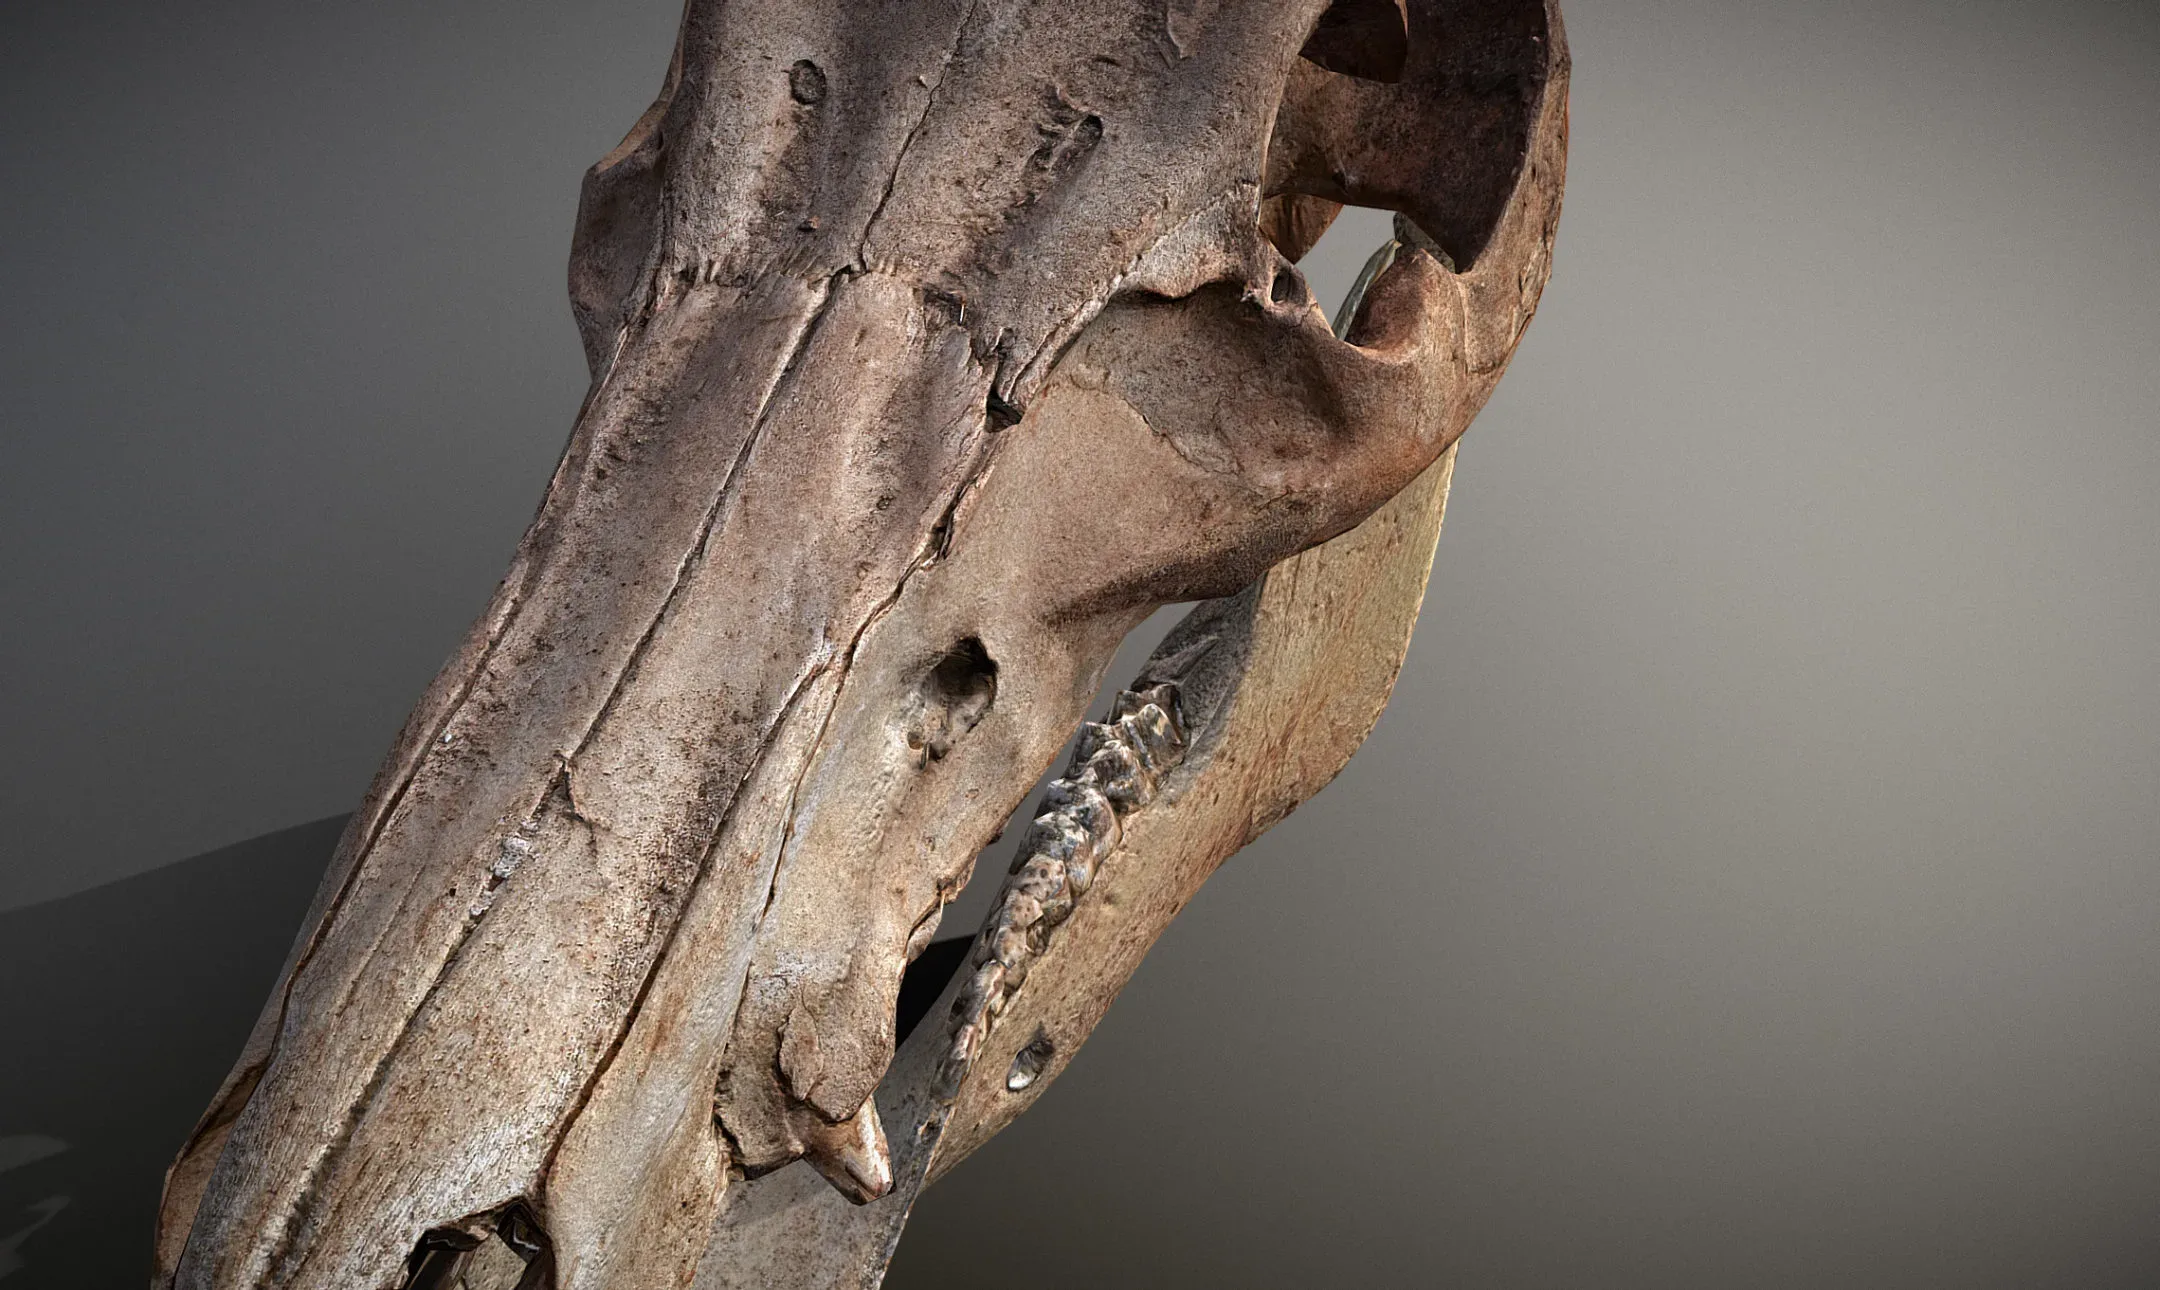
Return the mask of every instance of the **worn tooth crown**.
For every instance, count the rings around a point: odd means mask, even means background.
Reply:
[[[1172,763],[1182,755],[1184,740],[1169,714],[1157,704],[1151,703],[1120,719],[1120,726],[1128,732],[1136,747],[1150,763]]]
[[[1052,781],[1043,798],[1045,810],[1029,826],[996,909],[972,954],[976,972],[954,1004],[952,1041],[940,1069],[939,1094],[948,1100],[956,1096],[993,1023],[1025,980],[1030,964],[1044,951],[1054,931],[1092,887],[1098,870],[1120,843],[1123,817],[1154,799],[1161,778],[1183,761],[1188,742],[1175,683],[1163,683],[1117,695],[1107,722],[1082,724],[1068,776]]]
[[[1152,777],[1134,749],[1121,742],[1103,745],[1089,760],[1081,772],[1092,778],[1120,815],[1147,804],[1153,795]]]
[[[1113,706],[1111,715],[1113,720],[1141,712],[1148,706],[1156,707],[1178,743],[1182,745],[1187,738],[1178,686],[1165,682],[1137,690],[1121,692]]]
[[[1093,842],[1088,831],[1081,822],[1060,810],[1039,815],[1031,825],[1016,856],[1012,872],[1017,873],[1031,859],[1038,856],[1049,857],[1062,863],[1093,848]]]
[[[1044,811],[1062,816],[1106,851],[1115,845],[1118,828],[1117,817],[1108,799],[1093,784],[1065,779],[1052,780],[1043,798]]]
[[[1113,717],[1113,723],[1083,722],[1076,740],[1071,765],[1076,779],[1080,770],[1102,749],[1115,745],[1122,739],[1122,732],[1115,726]]]
[[[1015,876],[1011,889],[1044,902],[1063,892],[1066,881],[1066,866],[1061,858],[1048,855],[1039,855],[1029,859]]]

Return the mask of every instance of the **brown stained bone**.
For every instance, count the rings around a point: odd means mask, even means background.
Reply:
[[[1031,985],[1012,992],[974,1053],[927,1167],[927,1182],[951,1168],[1038,1098],[1079,1047],[1155,939],[1215,867],[1329,782],[1369,732],[1388,699],[1422,603],[1454,465],[1452,451],[1352,532],[1284,562],[1242,595],[1201,606],[1169,636],[1135,684],[1177,691],[1193,728],[1192,747],[1161,787],[1168,804],[1121,820],[1119,858],[1067,920],[1030,972]],[[1479,258],[1453,278],[1464,302],[1461,359],[1469,379],[1451,415],[1468,421],[1496,384],[1535,307],[1549,270],[1565,168],[1567,66],[1557,12],[1551,12],[1540,43],[1550,43],[1554,64],[1525,131],[1526,157],[1501,218],[1478,243]],[[1398,216],[1399,240],[1376,254],[1368,279],[1426,240],[1415,223]],[[1364,329],[1355,296],[1344,321],[1352,339]],[[1016,1088],[1010,1072],[1024,1068],[1028,1077]]]
[[[1100,960],[1105,1006],[1135,941],[1088,932],[1121,872],[1114,861],[1073,897],[948,1083],[959,1101],[881,1117],[879,1091],[920,1087],[913,1056],[888,1075],[898,979],[986,843],[1077,723],[1119,639],[1161,603],[1235,595],[1279,562],[1356,526],[1430,468],[1482,404],[1542,286],[1558,190],[1565,65],[1557,19],[1544,4],[1411,4],[1396,85],[1300,61],[1301,49],[1376,76],[1390,68],[1329,50],[1329,30],[1379,30],[1318,0],[1067,0],[1057,5],[916,0],[692,0],[661,99],[587,180],[571,280],[595,380],[567,452],[495,602],[417,708],[351,827],[286,974],[233,1074],[170,1174],[158,1241],[161,1286],[390,1288],[518,1238],[547,1253],[519,1276],[561,1288],[688,1285],[700,1258],[769,1279],[854,1258],[837,1244],[706,1249],[727,1198],[801,1156],[856,1201],[907,1188],[1000,1120],[975,1104],[986,1057],[1036,1066],[1014,1097],[1038,1094],[1086,1033],[1048,1014],[1017,1035],[1012,1020]],[[1284,258],[1326,210],[1302,198],[1399,206],[1419,222],[1339,341]],[[1242,764],[1340,766],[1347,724],[1293,723],[1288,743],[1202,742],[1150,768],[1160,794],[1128,793],[1127,853],[1159,814],[1234,838],[1177,778]],[[1234,805],[1294,791],[1216,778]],[[1207,650],[1182,690],[1206,690]],[[1121,783],[1111,750],[1095,790]]]
[[[1129,714],[1150,705],[1177,713],[1175,753],[1124,810],[1094,802],[1090,775],[1075,773],[1079,787],[1053,787],[973,955],[897,1059],[877,1099],[902,1141],[894,1193],[868,1206],[848,1206],[799,1168],[739,1187],[715,1232],[697,1280],[698,1290],[859,1290],[879,1284],[918,1193],[1024,1111],[1068,1064],[1158,936],[1218,865],[1334,778],[1387,704],[1421,606],[1453,472],[1453,449],[1353,531],[1280,564],[1240,594],[1199,606],[1165,641],[1112,711]],[[1540,112],[1531,159],[1494,241],[1512,254],[1492,257],[1457,280],[1466,298],[1498,296],[1508,274],[1518,283],[1513,308],[1471,314],[1464,359],[1476,371],[1465,419],[1495,384],[1545,281],[1564,170],[1566,130],[1564,62]],[[1355,328],[1371,281],[1409,247],[1394,241],[1374,256],[1337,325]],[[1044,906],[1035,887],[1051,870],[1047,857],[1065,872],[1052,916],[1027,919],[1036,937],[1013,938],[1014,906],[1024,918]],[[822,1258],[781,1268],[780,1250],[820,1249]],[[1101,740],[1083,741],[1074,772],[1094,764]]]
[[[699,1290],[865,1290],[880,1283],[916,1195],[1024,1111],[1065,1068],[1160,933],[1221,861],[1333,778],[1384,706],[1419,607],[1452,473],[1453,451],[1358,529],[1287,563],[1245,593],[1201,607],[1166,643],[1139,678],[1152,703],[1165,688],[1193,698],[1203,724],[1147,803],[1119,816],[1081,891],[1038,944],[1018,946],[1025,973],[1016,983],[998,938],[1033,858],[1026,852],[975,952],[898,1057],[879,1096],[881,1111],[901,1138],[895,1192],[870,1205],[851,1205],[800,1166],[737,1186],[716,1229],[696,1284]],[[819,1259],[789,1266],[778,1254],[804,1248],[820,1250]],[[1155,679],[1173,671],[1184,684]]]
[[[1340,0],[1323,13],[1301,51],[1304,58],[1322,68],[1354,77],[1384,82],[1400,81],[1409,52],[1405,0]]]

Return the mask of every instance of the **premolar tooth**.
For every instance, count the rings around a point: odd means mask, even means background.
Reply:
[[[969,1023],[961,1027],[955,1034],[952,1045],[940,1063],[937,1078],[937,1093],[942,1100],[950,1101],[957,1096],[980,1046],[981,1034],[979,1023]]]
[[[1117,725],[1120,735],[1119,744],[1132,752],[1143,767],[1151,772],[1159,769],[1155,755],[1147,734],[1134,716],[1129,715],[1118,720]]]
[[[1000,927],[989,939],[995,961],[1006,969],[1008,973],[1021,965],[1027,955],[1024,926],[1008,926]]]
[[[1045,902],[1062,893],[1066,884],[1066,864],[1051,855],[1036,855],[1028,860],[1017,873],[1011,886],[1013,891],[1032,897],[1039,902]]]
[[[1039,816],[1032,822],[1016,856],[1013,871],[1017,873],[1029,860],[1042,855],[1062,862],[1078,851],[1086,849],[1090,844],[1090,839],[1074,820],[1061,812],[1049,812]]]

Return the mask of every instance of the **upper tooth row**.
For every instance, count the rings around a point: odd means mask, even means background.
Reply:
[[[1030,964],[1045,948],[1053,930],[1069,916],[1076,901],[1090,891],[1102,862],[1119,846],[1122,818],[1153,800],[1162,777],[1183,759],[1187,742],[1174,683],[1119,693],[1106,722],[1083,725],[1067,775],[1050,782],[1043,800],[1044,811],[1029,826],[995,912],[975,946],[972,977],[955,1002],[953,1041],[940,1070],[940,1094],[955,1097],[993,1022],[1025,979]]]

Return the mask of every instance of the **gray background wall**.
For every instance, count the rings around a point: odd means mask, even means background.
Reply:
[[[2160,18],[2139,4],[1578,3],[1573,7],[1575,146],[1555,279],[1514,370],[1465,445],[1430,600],[1392,709],[1343,779],[1224,871],[1173,928],[1055,1094],[926,1200],[893,1283],[1605,1286],[2160,1285],[2160,722],[2157,390]],[[19,0],[0,13],[0,688],[0,908],[23,905],[352,806],[401,716],[494,584],[566,433],[583,381],[561,281],[578,173],[634,120],[660,79],[675,4],[72,4]],[[1334,238],[1313,276],[1343,284],[1368,239]]]

